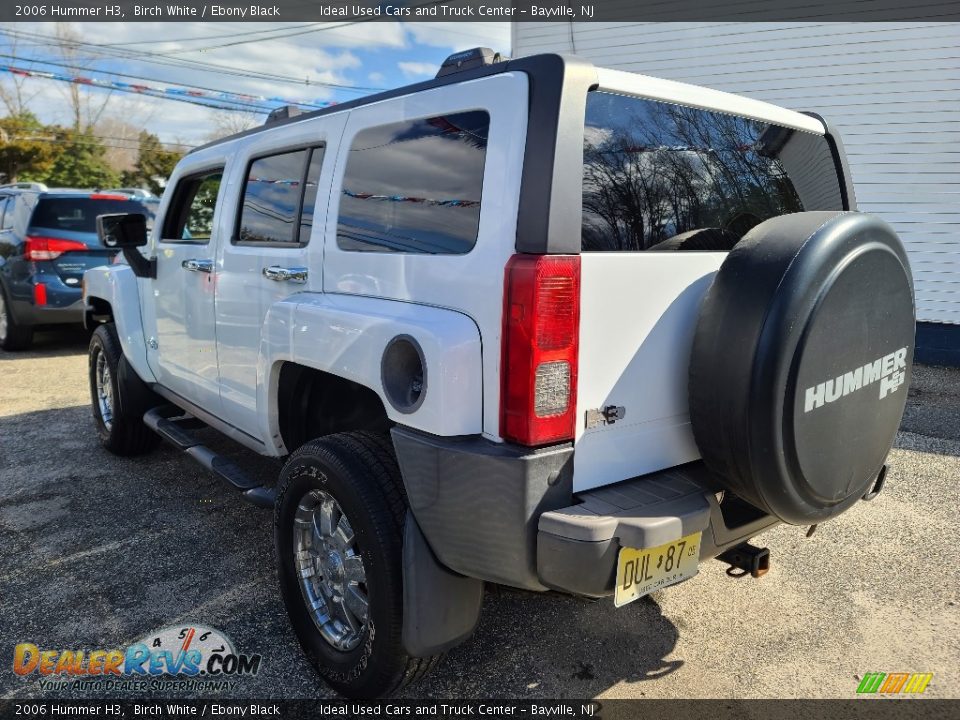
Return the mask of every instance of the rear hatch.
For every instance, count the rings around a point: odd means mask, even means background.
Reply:
[[[724,107],[744,107],[744,116],[682,104],[685,100],[666,101],[641,98],[646,78],[611,72],[620,81],[636,84],[635,95],[601,89],[588,94],[585,126],[579,358],[574,489],[581,490],[613,483],[699,458],[690,428],[687,393],[688,365],[700,302],[728,251],[755,225],[777,215],[802,211],[843,209],[838,171],[818,120],[762,104],[725,95]],[[679,95],[681,86],[669,82],[667,89]],[[703,90],[706,99],[722,95]]]
[[[149,215],[149,211],[140,203],[124,195],[102,194],[65,193],[61,194],[45,194],[39,199],[33,212],[27,232],[27,255],[36,261],[47,261],[49,265],[66,285],[79,287],[84,272],[88,269],[110,263],[116,252],[103,246],[98,239],[96,231],[96,219],[98,215],[118,213],[141,213]]]

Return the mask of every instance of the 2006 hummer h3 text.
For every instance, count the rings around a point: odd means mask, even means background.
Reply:
[[[482,49],[451,56],[434,80],[304,115],[283,117],[189,153],[173,172],[150,238],[139,214],[100,216],[104,244],[122,249],[127,262],[88,271],[84,277],[88,323],[98,324],[89,348],[93,413],[104,447],[123,456],[146,452],[162,436],[259,504],[273,506],[279,581],[291,622],[306,653],[332,688],[356,698],[390,693],[429,670],[444,652],[469,637],[478,620],[484,582],[614,599],[616,606],[696,575],[699,561],[720,556],[732,565],[760,575],[767,558],[746,541],[777,522],[813,526],[880,492],[886,458],[903,412],[913,355],[914,315],[912,281],[903,247],[887,223],[858,212],[840,140],[822,118],[715,91],[592,66],[576,58],[549,54],[506,61]],[[191,429],[206,425],[284,464],[275,488],[200,444]]]

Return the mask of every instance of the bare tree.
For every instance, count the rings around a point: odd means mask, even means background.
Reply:
[[[211,124],[211,131],[204,137],[209,142],[259,126],[263,121],[262,116],[254,112],[218,110],[213,113]]]
[[[19,116],[28,111],[28,104],[37,92],[27,93],[25,85],[28,79],[26,76],[12,73],[6,73],[0,86],[0,98],[10,116]],[[13,35],[7,35],[9,54],[17,56],[18,41]]]
[[[79,84],[69,83],[66,90],[66,96],[71,109],[73,130],[77,132],[83,132],[97,124],[105,111],[113,91],[93,93]],[[79,34],[67,23],[58,23],[56,27],[57,51],[64,63],[75,70],[83,71],[92,68],[95,60],[82,52]]]

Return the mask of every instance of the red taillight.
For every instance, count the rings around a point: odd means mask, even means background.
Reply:
[[[83,242],[38,236],[26,236],[25,259],[35,261],[52,260],[67,252],[88,250],[87,246]]]
[[[580,297],[580,256],[514,255],[507,264],[505,275],[501,373],[501,436],[506,440],[532,446],[572,439],[575,431]]]
[[[45,306],[47,303],[47,289],[45,285],[41,283],[38,283],[33,286],[33,290],[34,306]]]
[[[114,194],[100,193],[97,193],[89,195],[89,199],[94,200],[101,200],[122,201],[126,201],[131,199],[127,195]]]

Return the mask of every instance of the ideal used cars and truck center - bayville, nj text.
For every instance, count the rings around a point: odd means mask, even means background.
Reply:
[[[18,4],[16,15],[20,17],[48,18],[52,20],[72,20],[124,19],[128,12],[135,18],[203,19],[207,18],[274,19],[281,17],[281,8],[276,5],[243,4],[233,5],[208,4],[199,7],[187,5],[147,3],[130,5],[126,8],[106,3],[102,6],[80,7],[65,5],[40,5]],[[567,7],[543,7],[534,5],[524,9],[507,6],[454,6],[441,4],[423,7],[384,4],[373,7],[355,6],[318,5],[315,11],[319,18],[350,18],[396,20],[426,18],[497,20],[516,18],[521,14],[532,19],[543,18],[574,17],[574,9]],[[592,17],[593,5],[586,5],[580,10],[584,17]]]

